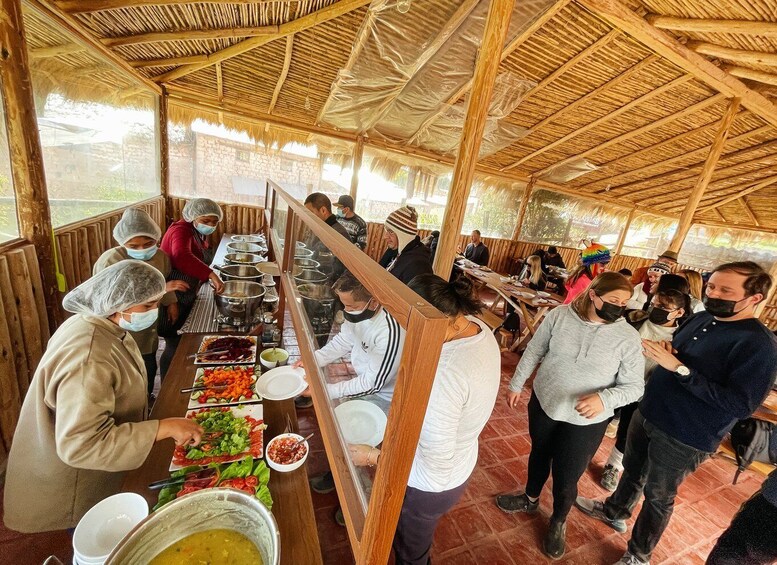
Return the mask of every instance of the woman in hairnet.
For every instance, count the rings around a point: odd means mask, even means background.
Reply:
[[[119,245],[104,252],[94,265],[93,271],[95,275],[111,265],[127,259],[141,260],[155,268],[166,278],[171,274],[171,263],[166,253],[158,248],[161,237],[161,230],[149,214],[140,209],[127,208],[113,230],[113,237]],[[142,355],[148,380],[148,395],[152,393],[157,370],[157,353],[159,342],[157,334],[157,324],[153,324],[147,328],[140,330],[129,329]],[[175,291],[186,292],[190,286],[182,280],[173,280],[166,283],[166,292],[160,301],[160,307],[166,307],[164,314],[171,324],[177,323],[179,312]]]
[[[166,316],[162,318],[159,329],[160,333],[165,339],[165,349],[160,360],[162,378],[166,374],[180,339],[177,332],[182,327],[192,308],[200,284],[209,281],[214,287],[216,293],[222,292],[224,284],[220,278],[209,266],[213,259],[215,250],[208,242],[208,236],[214,232],[218,223],[224,217],[220,206],[209,198],[196,198],[187,202],[182,211],[183,218],[170,225],[162,239],[161,248],[170,258],[173,270],[170,278],[187,282],[190,287],[186,292],[177,291],[179,315],[176,323],[170,324]]]
[[[172,437],[177,444],[198,444],[203,430],[190,419],[180,418],[146,421],[147,401],[145,368],[138,346],[127,330],[151,326],[156,322],[159,301],[165,292],[165,278],[153,267],[141,261],[127,260],[108,267],[67,294],[63,301],[64,309],[75,314],[63,323],[52,336],[36,370],[23,404],[9,456],[4,492],[4,519],[6,527],[22,532],[37,532],[74,527],[86,511],[99,501],[119,491],[125,471],[137,468],[144,462],[156,441]]]

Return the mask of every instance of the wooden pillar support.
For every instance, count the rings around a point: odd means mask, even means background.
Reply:
[[[434,272],[447,280],[450,276],[476,165],[478,160],[482,137],[496,77],[501,59],[501,54],[514,5],[516,0],[492,0],[490,4],[482,42],[477,59],[459,148],[455,164],[452,182],[441,228],[441,232],[434,264]]]
[[[537,180],[533,175],[529,180],[524,191],[520,205],[515,228],[512,237],[512,241],[517,241],[520,239],[520,235],[530,199],[533,193]]]
[[[636,212],[636,208],[632,208],[629,213],[625,224],[620,234],[614,251],[614,255],[620,255],[626,239],[631,224]]]
[[[28,52],[25,39],[21,4],[20,0],[0,0],[0,6],[4,15],[0,20],[0,45],[4,46],[0,54],[0,77],[5,108],[5,117],[20,235],[34,244],[38,259],[48,315],[49,328],[52,334],[62,320],[61,299],[57,286],[54,264],[52,224],[44,171],[41,147],[28,62]]]
[[[168,110],[169,100],[166,88],[162,87],[162,94],[159,96],[158,119],[159,151],[160,167],[160,194],[163,198],[163,217],[166,225],[160,227],[164,231],[171,221],[167,216],[167,200],[169,196],[169,143],[168,120]]]
[[[364,137],[361,136],[357,138],[353,151],[352,158],[352,172],[350,188],[350,195],[353,199],[355,204],[357,198],[357,194],[359,179],[359,172],[363,161],[364,143],[365,142]]]
[[[669,247],[670,251],[679,252],[691,226],[700,201],[712,177],[728,136],[730,128],[736,116],[740,106],[740,98],[732,98],[728,107],[721,119],[719,129],[711,146],[706,160],[679,220],[677,229]]]

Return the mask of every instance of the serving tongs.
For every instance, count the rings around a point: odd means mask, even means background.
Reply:
[[[159,490],[168,486],[172,486],[189,482],[210,481],[216,473],[216,469],[208,469],[189,473],[188,473],[180,477],[171,477],[150,483],[147,487],[151,490]]]
[[[198,352],[187,356],[187,358],[198,358],[211,355],[218,355],[228,353],[232,350],[225,350],[209,351],[205,350],[207,351]]]
[[[198,386],[194,386],[180,389],[180,393],[189,393],[197,391],[212,390],[217,390],[226,388],[231,385],[226,384],[222,385],[204,386],[206,385]]]

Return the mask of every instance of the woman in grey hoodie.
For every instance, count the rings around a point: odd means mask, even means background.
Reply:
[[[577,484],[600,444],[615,409],[636,401],[642,396],[644,385],[644,361],[639,334],[622,316],[626,302],[630,299],[634,287],[622,274],[606,271],[596,277],[585,291],[567,305],[559,306],[548,314],[528,346],[517,367],[509,387],[507,403],[515,409],[525,382],[539,365],[528,407],[530,437],[532,444],[528,467],[528,478],[524,492],[498,495],[496,499],[497,507],[508,513],[538,511],[540,493],[551,472],[553,476],[553,512],[543,546],[544,552],[553,559],[561,558],[565,549],[565,521],[577,495]]]

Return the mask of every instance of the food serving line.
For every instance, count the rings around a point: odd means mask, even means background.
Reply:
[[[287,472],[270,471],[269,490],[272,497],[272,511],[280,536],[280,564],[316,564],[322,562],[313,506],[304,464],[301,468]],[[161,388],[160,393],[150,415],[151,419],[182,417],[191,410],[192,403],[198,402],[190,392],[182,393],[180,389],[187,389],[197,384],[195,377],[203,378],[203,367],[218,368],[215,364],[195,364],[203,358],[196,354],[220,337],[231,336],[237,337],[234,332],[220,332],[218,321],[202,313],[215,311],[208,302],[213,299],[211,291],[201,289],[191,314],[197,313],[198,327],[184,326],[180,343]],[[246,395],[241,404],[230,402],[228,410],[240,415],[244,412],[254,416],[249,423],[261,418],[266,428],[263,432],[262,458],[267,459],[267,447],[274,437],[289,432],[296,433],[298,428],[293,396],[281,393],[282,400],[259,399]],[[141,494],[152,507],[157,504],[159,491],[149,489],[150,484],[170,477],[171,464],[174,454],[173,441],[156,442],[142,467],[127,473],[122,491]],[[265,349],[260,338],[251,338],[256,344],[255,358],[251,357],[252,364],[239,364],[247,360],[242,358],[234,363],[234,367],[253,368],[257,379],[261,379],[260,355]],[[215,255],[214,264],[222,264],[231,236],[224,236]],[[203,408],[227,406],[212,402],[202,404]],[[252,441],[251,453],[257,455],[257,446]],[[174,450],[180,460],[180,450]],[[250,368],[240,374],[251,373]],[[255,467],[261,466],[255,461]]]

